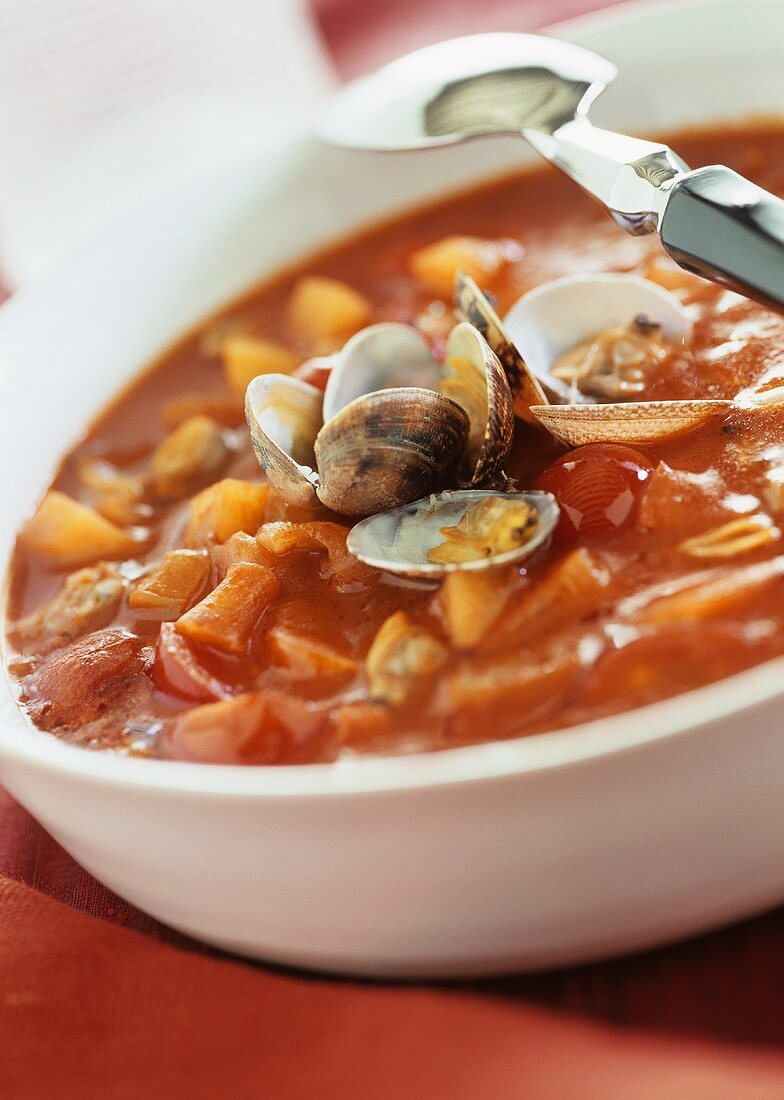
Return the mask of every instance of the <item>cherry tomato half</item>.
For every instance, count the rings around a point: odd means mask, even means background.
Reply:
[[[551,492],[556,498],[561,509],[561,518],[557,533],[559,539],[567,542],[600,540],[610,537],[627,528],[634,522],[639,502],[654,465],[646,455],[632,448],[615,444],[589,444],[576,449],[559,458],[544,471],[537,482],[537,488]]]

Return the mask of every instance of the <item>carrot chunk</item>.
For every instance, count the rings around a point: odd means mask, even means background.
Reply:
[[[213,648],[230,655],[239,656],[247,652],[258,623],[279,589],[279,582],[272,570],[265,566],[248,563],[237,563],[230,568],[224,580],[198,604],[177,620],[176,629],[190,641]]]

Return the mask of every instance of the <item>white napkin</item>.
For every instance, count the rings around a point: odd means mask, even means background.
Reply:
[[[120,206],[180,175],[198,171],[304,124],[334,79],[307,13],[305,0],[0,0],[0,263],[4,280],[14,286],[47,270],[63,252]]]

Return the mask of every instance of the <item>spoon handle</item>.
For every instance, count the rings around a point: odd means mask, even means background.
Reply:
[[[660,237],[665,248],[680,266],[779,310],[784,310],[784,202],[724,166],[710,166],[687,173],[677,178],[668,190],[668,200],[659,225]]]

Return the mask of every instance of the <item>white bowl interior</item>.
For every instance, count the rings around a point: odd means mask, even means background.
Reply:
[[[0,511],[0,560],[5,562],[16,530],[45,487],[61,455],[120,386],[185,330],[266,276],[333,238],[417,203],[535,159],[522,142],[512,139],[485,139],[450,149],[394,155],[338,151],[304,136],[287,146],[269,150],[145,201],[105,229],[48,278],[19,292],[0,310],[0,408],[6,410],[0,444],[4,507]],[[557,32],[606,55],[618,65],[621,74],[591,111],[597,124],[637,134],[771,113],[784,105],[784,74],[779,45],[784,35],[784,6],[776,0],[722,0],[667,7],[630,5],[627,17],[618,11],[564,25]],[[40,744],[5,696],[0,706],[0,741],[12,745],[21,732],[30,748]],[[754,687],[733,693],[739,704],[748,703],[770,679],[757,672],[743,680]],[[509,747],[482,746],[468,753],[508,757]],[[558,742],[558,735],[523,752],[530,760]],[[702,704],[678,707],[684,723],[704,711]],[[719,704],[721,686],[704,690]],[[761,33],[747,34],[752,21]]]

